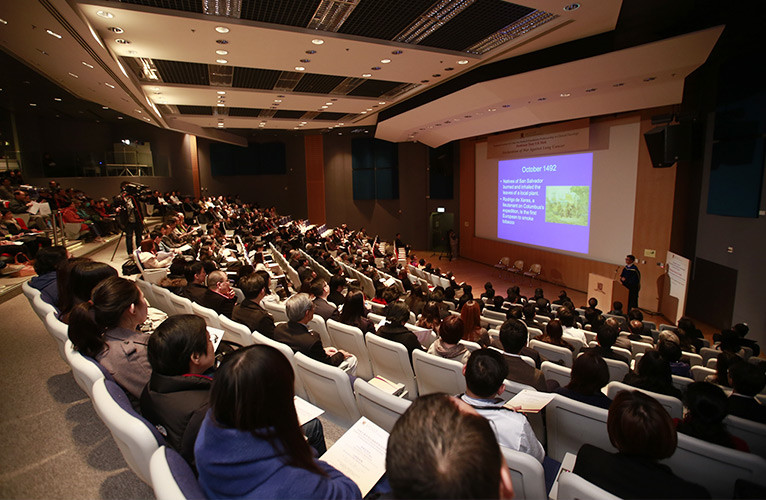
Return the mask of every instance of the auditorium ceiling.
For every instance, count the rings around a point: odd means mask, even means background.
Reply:
[[[245,140],[232,130],[280,130],[315,133],[374,126],[376,137],[396,142],[418,141],[434,147],[456,139],[554,121],[680,103],[684,78],[705,61],[723,30],[708,15],[689,15],[690,2],[619,0],[318,0],[29,0],[0,2],[0,43],[3,49],[76,96],[156,126],[239,144]]]

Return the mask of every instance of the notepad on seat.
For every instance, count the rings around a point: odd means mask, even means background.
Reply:
[[[554,398],[555,394],[540,392],[532,390],[524,389],[504,404],[504,407],[525,413],[537,413],[540,411]]]
[[[400,396],[403,392],[405,387],[404,384],[396,383],[385,378],[380,376],[377,376],[372,379],[368,381],[369,384],[389,394],[396,396]]]

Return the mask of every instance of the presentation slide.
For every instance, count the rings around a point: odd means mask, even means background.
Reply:
[[[497,238],[527,244],[580,253],[589,253],[591,195],[592,187],[593,153],[587,153],[508,160],[498,162],[498,193]]]

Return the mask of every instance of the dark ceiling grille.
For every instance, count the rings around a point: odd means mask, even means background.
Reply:
[[[302,117],[305,111],[301,110],[279,110],[274,114],[274,118],[297,119]]]
[[[155,59],[154,62],[160,74],[163,81],[167,83],[197,85],[209,85],[208,70],[208,65],[204,64],[184,62],[161,60]]]
[[[258,117],[263,110],[255,108],[242,108],[234,107],[229,109],[229,116],[250,117]]]
[[[235,67],[232,86],[238,88],[245,88],[271,90],[279,79],[281,71],[238,67]]]
[[[120,0],[121,2],[135,5],[152,7],[176,10],[190,12],[203,13],[202,0]]]
[[[306,73],[293,90],[296,92],[315,93],[328,94],[339,84],[346,78],[344,77],[331,75],[307,74]]]
[[[324,112],[317,115],[314,119],[317,120],[321,120],[336,121],[346,116],[346,113],[328,112]]]
[[[434,0],[390,0],[380,1],[362,0],[338,31],[342,33],[385,40],[391,40],[434,4]]]
[[[448,50],[463,51],[472,45],[534,11],[534,9],[517,5],[501,0],[478,0],[447,23],[419,43],[423,45]]]
[[[189,115],[213,115],[213,111],[212,107],[206,106],[176,105],[177,108],[180,114]]]
[[[241,18],[254,21],[299,27],[304,28],[307,26],[319,4],[321,0],[242,0]]]
[[[386,93],[399,86],[400,82],[394,82],[378,80],[367,80],[355,88],[346,95],[365,97],[374,97],[376,98]]]

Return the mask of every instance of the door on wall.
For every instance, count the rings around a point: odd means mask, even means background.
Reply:
[[[429,234],[430,250],[437,252],[449,253],[449,241],[448,234],[450,230],[454,230],[454,213],[442,213],[434,212],[430,214],[429,225]]]

